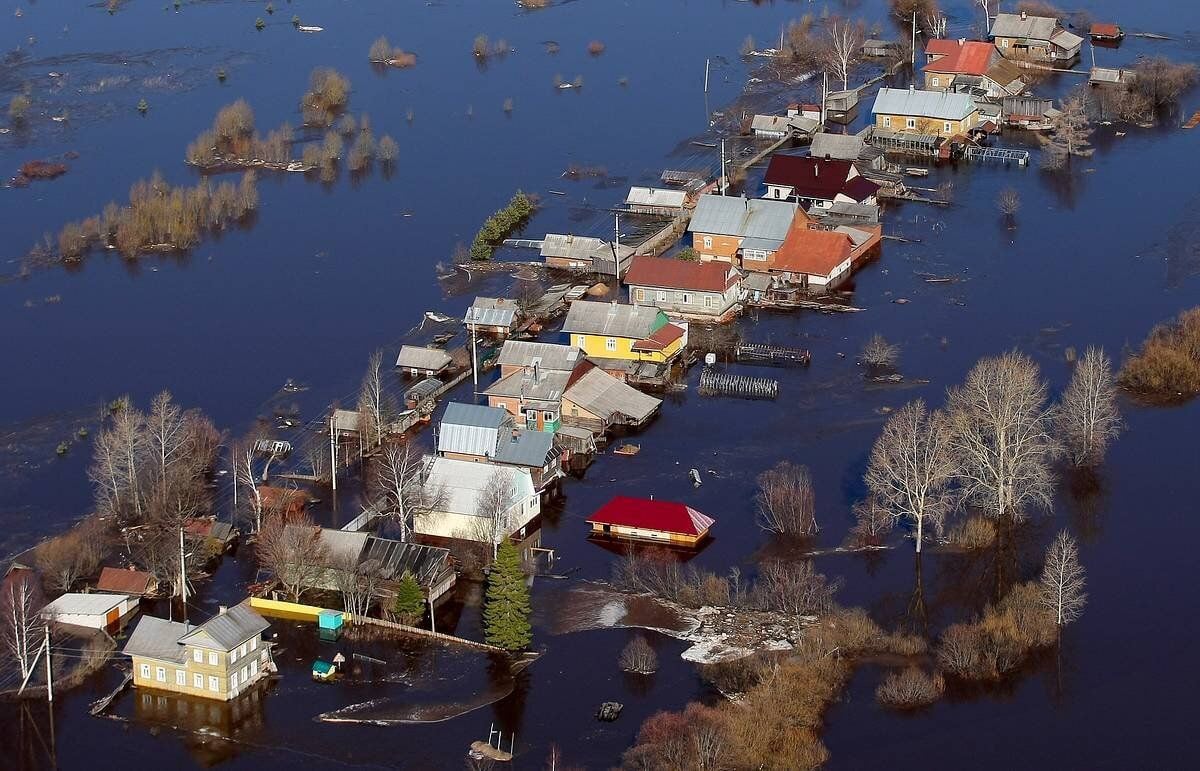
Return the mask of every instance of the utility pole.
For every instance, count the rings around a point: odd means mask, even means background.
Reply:
[[[709,90],[709,77],[710,59],[706,58],[705,74],[704,83],[704,93],[707,94]]]
[[[331,479],[332,489],[336,492],[337,486],[337,476],[336,429],[336,408],[331,408],[330,425],[330,447],[331,469]]]
[[[722,138],[720,147],[721,179],[720,183],[721,195],[726,195],[728,185],[726,173],[725,139]]]
[[[826,119],[827,87],[828,73],[823,71],[822,92],[820,115],[822,130],[824,130],[824,126]]]
[[[46,667],[47,691],[48,701],[51,705],[53,701],[53,692],[51,650],[49,624],[44,627],[45,633],[45,643],[44,641],[46,660],[45,659]]]
[[[436,634],[436,623],[434,613],[433,599],[431,595],[427,599],[429,607],[431,630],[433,632]]]
[[[614,212],[614,219],[615,223],[614,228],[614,273],[616,281],[614,289],[619,300],[621,279],[619,266],[620,254],[620,240],[619,217],[619,212]]]
[[[470,325],[471,338],[472,362],[471,362],[473,382],[473,389],[477,401],[478,397],[478,366],[477,353],[476,330],[474,325]]]
[[[1089,42],[1089,47],[1091,58],[1092,69],[1095,69],[1096,65],[1095,52],[1093,44]]]
[[[182,618],[186,630],[187,624],[187,586],[184,537],[184,530],[181,525],[179,532],[180,582],[182,606]]]
[[[915,47],[917,24],[917,19],[916,12],[914,9],[912,16],[911,48],[910,55],[910,64],[914,70],[914,83],[915,81]]]

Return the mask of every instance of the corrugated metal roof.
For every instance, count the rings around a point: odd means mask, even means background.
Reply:
[[[342,566],[350,564],[356,564],[369,536],[367,532],[356,532],[322,528],[319,531],[319,540],[326,553],[325,563],[334,566]]]
[[[400,368],[438,371],[450,364],[452,360],[450,355],[444,350],[428,347],[404,345],[399,352],[395,366]]]
[[[643,499],[618,495],[594,513],[587,521],[613,525],[641,528],[688,535],[700,535],[716,524],[714,519],[682,503],[650,499]]]
[[[472,305],[467,311],[464,318],[464,324],[475,324],[483,326],[492,326],[509,327],[514,323],[517,310],[517,305],[515,301],[505,298],[493,298],[477,297]]]
[[[547,234],[543,239],[540,254],[544,258],[574,259],[579,260],[591,259],[598,250],[608,248],[608,243],[600,238],[557,234]]]
[[[577,300],[572,303],[562,329],[566,333],[577,333],[639,339],[647,337],[656,329],[665,323],[665,318],[657,308],[650,306],[638,306],[614,303],[596,302]]]
[[[361,555],[361,564],[370,563],[377,567],[380,576],[385,580],[399,580],[406,573],[413,575],[421,586],[428,587],[438,582],[441,576],[451,569],[448,563],[450,554],[447,549],[419,544],[379,538],[373,536],[367,539],[365,548]]]
[[[233,607],[224,612],[214,616],[179,639],[179,643],[190,643],[203,644],[195,639],[203,633],[223,650],[231,650],[242,642],[268,628],[269,624],[264,618],[244,604]]]
[[[635,257],[624,280],[628,285],[716,293],[723,293],[737,282],[738,270],[731,265],[720,261],[700,262],[645,255]]]
[[[781,240],[785,237],[797,210],[796,204],[787,202],[707,194],[700,197],[689,227],[689,232],[775,239]]]
[[[814,135],[810,148],[810,155],[817,158],[827,158],[851,161],[857,160],[865,144],[864,140],[861,136],[836,134],[822,132]]]
[[[452,403],[447,406],[438,431],[438,452],[443,453],[450,452],[470,455],[493,456],[496,451],[498,432],[500,427],[512,422],[512,417],[503,409],[479,405]]]
[[[673,208],[682,208],[686,200],[686,195],[685,191],[633,186],[630,190],[625,200],[626,205],[655,206]]]
[[[101,590],[132,595],[141,595],[146,593],[154,579],[151,574],[143,571],[124,569],[113,567],[103,567],[97,581],[96,588]]]
[[[41,612],[43,616],[49,616],[69,614],[82,615],[104,615],[109,611],[129,599],[129,595],[119,594],[95,593],[66,593],[44,606]]]
[[[179,642],[189,629],[185,624],[150,616],[143,616],[139,620],[122,650],[124,655],[145,657],[165,661],[184,662],[187,652]]]
[[[531,367],[536,361],[540,369],[551,371],[572,371],[584,355],[582,350],[574,346],[528,341],[506,340],[503,345],[497,361],[500,366],[512,366]]]
[[[1024,14],[998,13],[992,23],[991,34],[993,38],[998,37],[1023,38],[1049,41],[1059,27],[1058,19]]]
[[[974,101],[966,94],[908,89],[881,88],[872,109],[874,114],[894,115],[923,117],[941,120],[962,120],[971,114],[975,109]]]
[[[516,429],[510,432],[500,435],[496,449],[495,460],[499,463],[533,467],[544,466],[553,447],[553,433],[542,431]]]
[[[617,415],[623,415],[639,423],[650,417],[661,406],[661,400],[645,394],[597,368],[586,373],[567,390],[565,397],[586,410],[610,421]]]
[[[430,459],[426,479],[426,489],[431,491],[444,490],[444,498],[437,510],[469,516],[479,516],[477,509],[477,496],[487,485],[493,474],[501,474],[506,480],[509,487],[508,503],[510,507],[527,500],[536,494],[529,471],[525,469],[437,457]]]

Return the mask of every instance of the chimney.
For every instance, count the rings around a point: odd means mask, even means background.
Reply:
[[[219,605],[218,610],[218,615],[225,615],[228,611],[228,607],[224,605]]]
[[[540,374],[540,367],[539,363],[535,360],[533,364],[533,376],[534,382],[540,382],[541,379]]]
[[[964,46],[966,41],[966,38],[958,38],[958,43],[960,47]]]
[[[1022,21],[1026,20],[1027,18],[1027,12],[1023,9],[1020,13],[1020,17]]]

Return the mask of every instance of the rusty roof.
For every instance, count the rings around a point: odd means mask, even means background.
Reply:
[[[943,56],[925,65],[924,71],[929,72],[949,73],[980,76],[986,73],[996,50],[994,44],[975,41],[948,41],[954,44],[948,47]]]
[[[625,278],[625,284],[662,288],[722,293],[736,284],[739,276],[737,269],[727,263],[718,261],[702,262],[642,255],[634,258]]]
[[[851,258],[852,242],[849,236],[844,233],[803,228],[795,228],[788,235],[780,249],[776,252],[773,270],[829,277],[836,267]]]

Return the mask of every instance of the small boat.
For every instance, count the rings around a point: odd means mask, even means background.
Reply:
[[[640,451],[640,445],[628,443],[619,446],[613,450],[614,454],[625,456],[632,456],[637,455]]]
[[[445,315],[437,312],[428,311],[423,315],[427,319],[439,323],[444,323],[450,321],[451,317]]]
[[[928,169],[916,167],[908,167],[904,169],[904,173],[909,176],[920,177],[926,177],[929,173]]]
[[[298,25],[297,28],[300,32],[313,33],[322,32],[324,27],[312,25]]]

